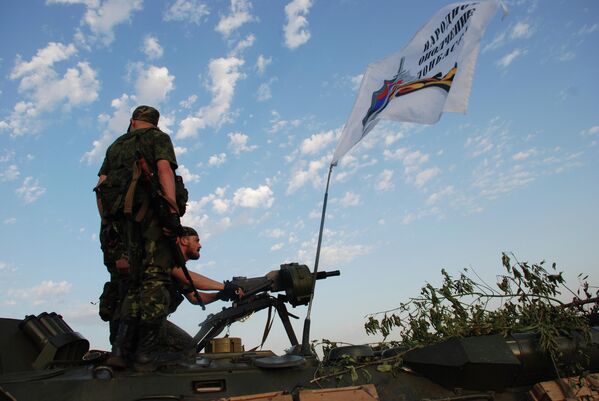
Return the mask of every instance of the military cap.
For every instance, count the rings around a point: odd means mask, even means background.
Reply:
[[[141,105],[136,108],[133,112],[131,118],[135,120],[145,121],[157,126],[159,120],[160,114],[158,110],[150,106],[145,105]]]
[[[181,230],[181,237],[188,236],[199,236],[196,230],[191,227],[185,226],[183,226]]]

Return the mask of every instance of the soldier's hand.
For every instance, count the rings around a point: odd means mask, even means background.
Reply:
[[[225,301],[237,301],[241,299],[244,295],[242,288],[236,284],[230,281],[224,281],[224,289],[218,292],[218,299]]]
[[[164,217],[162,221],[163,225],[163,230],[164,234],[168,237],[177,237],[181,235],[182,231],[182,227],[178,213],[174,212]]]
[[[124,258],[119,258],[121,259],[116,260],[115,264],[117,269],[118,269],[119,273],[129,273],[130,267],[128,259]]]

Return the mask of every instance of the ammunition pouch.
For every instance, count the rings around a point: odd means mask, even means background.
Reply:
[[[176,174],[175,179],[175,189],[176,201],[179,212],[179,216],[182,217],[186,211],[186,207],[188,199],[188,191],[185,186],[182,177]]]
[[[99,314],[100,318],[104,321],[110,321],[112,320],[119,302],[119,284],[114,282],[106,282],[104,285],[102,294],[100,295],[99,304]]]
[[[175,283],[172,283],[172,284],[168,286],[169,295],[170,299],[169,305],[169,309],[168,313],[170,314],[175,312],[179,305],[183,302],[184,298],[184,297],[181,293],[178,287]]]
[[[122,241],[121,235],[118,231],[114,223],[110,221],[107,223],[102,225],[100,232],[100,241],[103,251],[114,248],[119,245]]]

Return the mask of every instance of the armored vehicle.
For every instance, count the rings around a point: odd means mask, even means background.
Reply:
[[[599,328],[592,328],[590,339],[572,332],[558,340],[563,357],[585,366],[588,373],[583,381],[571,379],[573,385],[558,377],[552,359],[541,351],[535,333],[517,334],[507,338],[497,335],[453,339],[427,347],[409,350],[401,347],[382,350],[363,345],[332,348],[324,361],[320,360],[306,344],[302,346],[293,330],[287,306],[307,305],[313,289],[313,280],[338,275],[339,271],[311,273],[305,265],[287,264],[263,277],[234,279],[245,291],[245,297],[233,305],[207,317],[194,337],[177,328],[168,332],[190,348],[189,358],[154,372],[137,372],[132,369],[114,370],[103,364],[108,353],[89,350],[89,343],[84,336],[76,332],[56,313],[44,313],[22,319],[0,319],[0,400],[34,401],[175,400],[261,400],[296,401],[325,400],[469,401],[478,400],[497,401],[599,399]],[[217,337],[228,326],[256,311],[268,308],[277,310],[290,344],[290,349],[282,356],[268,351],[244,350],[238,339]]]

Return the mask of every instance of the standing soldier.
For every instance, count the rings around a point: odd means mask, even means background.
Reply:
[[[131,345],[137,333],[138,342],[134,361],[143,369],[151,369],[173,359],[173,355],[159,352],[159,333],[169,311],[169,299],[170,271],[174,263],[172,244],[181,230],[180,213],[186,204],[176,197],[175,172],[177,164],[173,146],[169,136],[158,129],[159,111],[149,106],[139,106],[133,111],[128,132],[118,138],[107,150],[105,159],[99,172],[99,181],[96,187],[102,216],[108,220],[120,222],[124,227],[124,234],[131,280],[125,299],[121,299],[120,320],[112,349],[113,356],[121,357],[126,356],[127,347]]]

